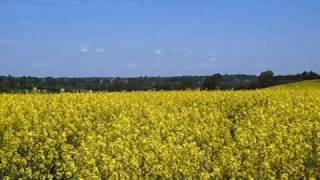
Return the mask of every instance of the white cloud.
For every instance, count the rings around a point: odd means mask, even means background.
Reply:
[[[204,64],[201,64],[201,66],[206,67],[215,67],[215,65],[206,63],[202,63]]]
[[[185,52],[184,55],[189,56],[194,55],[196,53],[192,50],[189,50]]]
[[[216,57],[215,57],[213,52],[209,52],[208,55],[208,61],[211,62],[216,62]]]
[[[208,61],[212,62],[216,62],[217,61],[215,57],[209,57]]]
[[[163,54],[163,50],[161,49],[155,49],[154,52],[155,55],[162,55]]]
[[[32,65],[34,69],[35,68],[40,68],[49,67],[52,65],[50,63],[42,62],[37,62]]]
[[[80,51],[85,53],[90,51],[90,49],[86,47],[82,47],[80,50]]]
[[[103,48],[97,48],[96,47],[95,52],[100,53],[106,52],[105,51],[105,49]]]
[[[128,66],[128,68],[133,68],[137,66],[138,65],[134,62],[131,62]]]

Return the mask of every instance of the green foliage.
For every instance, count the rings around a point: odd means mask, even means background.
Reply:
[[[274,84],[274,75],[273,71],[269,70],[268,71],[262,72],[259,76],[259,77],[258,81],[260,86],[262,87],[266,87],[270,86]]]
[[[62,92],[77,92],[100,91],[131,91],[160,90],[175,90],[198,89],[207,89],[212,90],[219,89],[224,90],[229,89],[253,89],[262,88],[274,85],[290,83],[304,80],[319,79],[319,75],[317,73],[310,71],[306,71],[301,74],[291,75],[282,75],[274,76],[272,71],[265,71],[260,76],[239,74],[233,75],[227,75],[215,74],[211,76],[189,76],[167,77],[148,77],[126,78],[56,78],[48,77],[44,78],[26,77],[0,76],[0,92],[32,92],[33,88],[37,88],[38,92]]]
[[[219,89],[220,84],[223,80],[223,75],[219,74],[215,74],[210,77],[206,78],[203,84],[203,87],[206,89],[211,90],[215,89]]]

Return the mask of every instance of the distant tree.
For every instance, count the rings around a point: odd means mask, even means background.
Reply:
[[[187,89],[194,89],[195,87],[195,86],[191,80],[185,79],[186,80],[182,80],[179,82],[178,89],[186,90]]]
[[[219,74],[215,74],[210,77],[209,77],[204,80],[203,87],[205,89],[211,90],[215,89],[219,89],[219,85],[223,80],[223,75],[222,75],[218,73]]]
[[[318,79],[319,77],[319,76],[316,72],[310,71],[304,71],[301,75],[302,79],[305,80],[309,80]]]
[[[128,90],[125,88],[125,84],[124,80],[119,77],[115,77],[117,78],[113,78],[111,81],[111,83],[110,90],[113,91],[119,91]]]
[[[266,87],[270,86],[274,84],[273,82],[274,78],[274,72],[270,70],[262,72],[261,73],[258,78],[259,87]]]
[[[165,77],[148,77],[126,78],[102,78],[98,77],[88,78],[62,78],[46,77],[42,78],[26,76],[16,77],[10,75],[4,76],[0,76],[0,92],[32,92],[34,86],[40,91],[47,90],[47,92],[60,92],[62,88],[67,92],[81,92],[90,90],[95,91],[122,91],[145,90],[170,90],[193,89],[240,89],[254,89],[261,88],[273,85],[290,83],[303,80],[316,79],[320,78],[316,72],[310,71],[306,71],[300,74],[292,75],[277,75],[276,77],[272,71],[264,71],[259,76],[251,75],[243,75],[239,74],[235,75],[227,75],[215,74],[209,77],[207,76],[187,76]]]

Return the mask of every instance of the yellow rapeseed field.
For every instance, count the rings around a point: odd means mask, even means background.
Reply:
[[[95,93],[28,94],[0,94],[0,179],[154,179],[230,179],[234,178],[253,179],[313,179],[320,178],[320,90],[272,90],[240,91],[216,91],[212,92],[198,91]]]

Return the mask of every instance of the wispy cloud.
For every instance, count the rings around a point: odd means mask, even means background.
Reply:
[[[53,66],[49,63],[45,62],[37,62],[33,64],[32,67],[35,68],[41,68]]]
[[[193,55],[195,53],[194,50],[190,50],[187,52],[189,55]]]
[[[215,65],[214,64],[204,63],[200,65],[203,67],[215,67]]]
[[[163,50],[161,49],[155,49],[154,52],[155,55],[162,55],[163,54]]]
[[[209,57],[208,61],[212,62],[216,62],[217,61],[216,57]]]
[[[213,52],[209,52],[208,55],[208,61],[211,62],[216,62],[216,57],[215,57]]]
[[[81,52],[86,53],[90,52],[101,53],[105,52],[105,49],[101,47],[93,49],[91,49],[87,46],[82,46],[80,49]]]
[[[128,68],[130,69],[136,67],[138,65],[134,62],[132,62],[128,64]]]
[[[96,47],[95,52],[100,53],[106,52],[105,51],[105,49],[103,48],[97,48]]]
[[[182,53],[187,56],[191,56],[195,54],[195,51],[193,50],[188,50]]]
[[[86,47],[82,47],[80,50],[81,52],[86,53],[90,51],[90,49]]]

